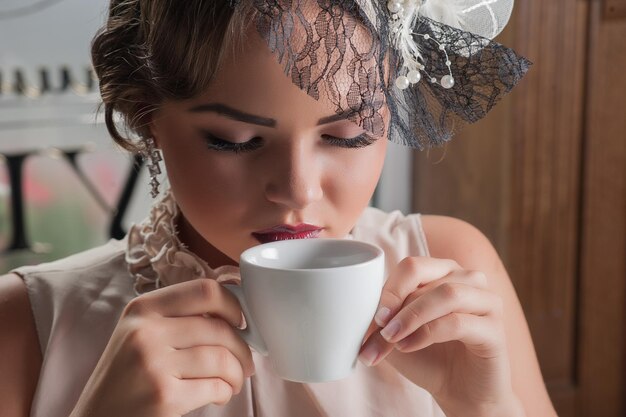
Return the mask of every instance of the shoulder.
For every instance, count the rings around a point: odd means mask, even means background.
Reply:
[[[34,321],[40,351],[48,353],[49,342],[54,332],[61,327],[67,331],[67,326],[58,323],[72,322],[72,329],[76,330],[84,322],[99,320],[108,320],[118,314],[125,304],[134,297],[133,287],[134,283],[130,278],[125,257],[126,252],[120,241],[112,240],[103,245],[50,262],[16,268],[10,272],[18,276],[21,285],[25,287],[21,292],[28,297],[25,302],[29,303],[29,313]],[[64,343],[69,343],[67,334]]]
[[[485,234],[469,222],[454,217],[439,215],[422,215],[421,219],[423,231],[432,257],[446,259],[453,259],[465,269],[475,269],[485,271],[499,271],[503,268],[499,254]]]
[[[5,347],[5,342],[11,342],[13,333],[18,332],[20,335],[27,336],[26,330],[35,329],[35,326],[31,309],[27,287],[24,282],[17,274],[10,273],[0,277],[0,340],[2,340],[0,346]],[[36,332],[31,335],[36,337],[33,339],[37,342]],[[39,347],[36,343],[34,347]]]
[[[427,215],[416,213],[404,214],[398,210],[387,212],[374,207],[367,207],[357,222],[359,237],[366,232],[374,233],[378,235],[388,235],[394,239],[396,243],[404,237],[410,238],[421,237],[422,233],[427,245],[430,256],[437,258],[454,259],[462,266],[469,268],[477,263],[493,262],[500,259],[497,252],[489,240],[478,228],[463,220],[454,217],[439,215]],[[407,234],[408,230],[414,233]],[[421,227],[421,231],[417,230]]]
[[[393,228],[406,219],[406,217],[401,211],[397,210],[387,212],[375,207],[367,206],[363,211],[357,222],[357,226],[362,229],[386,229]]]
[[[407,256],[420,254],[424,256],[428,255],[420,220],[421,215],[419,213],[405,214],[398,210],[387,212],[377,208],[371,207],[367,207],[357,223],[357,227],[353,228],[352,235],[355,239],[372,242],[376,244],[382,248],[389,257],[390,261]]]
[[[125,254],[125,240],[119,240],[111,239],[105,244],[76,253],[60,259],[35,265],[23,266],[12,271],[23,277],[34,274],[41,273],[54,273],[59,272],[63,273],[87,268],[91,269],[95,269],[112,262],[123,261]]]
[[[42,359],[38,337],[26,287],[23,281],[15,274],[8,274],[0,277],[0,375],[4,376],[0,381],[0,401],[11,408],[5,411],[9,415],[27,415],[35,390],[41,365]]]
[[[3,328],[10,328],[19,329],[27,327],[26,324],[33,324],[27,289],[25,283],[17,274],[10,273],[0,277],[0,326]],[[8,333],[0,332],[0,337],[5,338]]]
[[[399,210],[395,210],[388,212],[375,207],[367,206],[363,212],[353,230],[377,234],[383,234],[387,233],[399,236],[415,231],[420,228],[420,218],[425,217],[418,213],[413,213],[405,214]]]

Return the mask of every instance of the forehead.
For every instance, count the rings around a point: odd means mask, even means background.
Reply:
[[[262,20],[256,20],[247,28],[244,39],[239,48],[227,48],[220,67],[206,92],[198,99],[232,104],[250,113],[274,116],[278,119],[290,118],[310,124],[326,116],[345,110],[358,109],[365,104],[371,104],[374,99],[381,100],[380,95],[375,98],[374,89],[378,71],[375,59],[360,59],[359,54],[371,54],[373,39],[368,30],[349,13],[339,13],[337,4],[328,8],[323,7],[315,1],[296,2],[300,8],[291,14],[283,14],[280,19],[273,20],[270,27]]]

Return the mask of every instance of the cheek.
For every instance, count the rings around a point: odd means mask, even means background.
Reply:
[[[351,161],[347,161],[345,166],[349,167],[346,171],[346,175],[353,187],[358,189],[363,192],[367,190],[373,191],[380,177],[384,163],[387,143],[385,139],[380,139],[374,144],[362,149],[354,150],[355,155],[351,159]]]
[[[240,158],[225,158],[206,148],[204,143],[191,135],[186,137],[181,135],[176,137],[170,136],[171,141],[163,140],[162,148],[164,160],[172,192],[182,212],[195,229],[208,241],[218,244],[229,244],[231,238],[225,238],[232,234],[232,229],[236,228],[241,218],[245,218],[250,206],[248,199],[254,195],[252,188],[254,184],[246,178],[248,171],[243,166]],[[231,248],[219,248],[225,252],[232,252]]]
[[[368,204],[373,194],[381,174],[385,158],[386,142],[382,139],[367,148],[352,150],[341,154],[335,161],[335,169],[331,170],[332,174],[326,178],[325,193],[328,199],[336,206],[337,210],[350,218],[359,213]]]

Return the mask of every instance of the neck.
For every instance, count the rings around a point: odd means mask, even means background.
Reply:
[[[198,233],[194,227],[190,224],[179,209],[179,214],[175,220],[176,228],[179,231],[177,235],[179,239],[187,248],[205,261],[213,270],[224,265],[229,265],[238,266],[238,263],[220,251],[212,245]]]

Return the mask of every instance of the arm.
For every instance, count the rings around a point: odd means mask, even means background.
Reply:
[[[455,218],[443,216],[423,216],[423,225],[431,254],[435,258],[455,259],[464,269],[483,271],[487,277],[489,288],[502,298],[504,307],[504,323],[507,347],[511,368],[511,377],[514,391],[520,400],[528,416],[557,416],[545,386],[533,344],[523,311],[508,274],[496,251],[487,237],[471,224]]]
[[[3,416],[10,417],[27,417],[30,413],[31,405],[38,379],[42,360],[38,338],[25,284],[16,274],[11,274],[0,277],[0,404],[2,404]]]
[[[423,216],[423,225],[432,257],[456,260],[464,268],[470,270],[478,270],[485,273],[491,290],[502,298],[504,307],[504,322],[507,347],[510,361],[512,385],[528,416],[557,416],[549,397],[543,380],[527,323],[521,306],[510,279],[496,251],[484,234],[470,224],[458,219],[442,216]]]
[[[384,286],[378,312],[366,336],[366,341],[361,349],[361,361],[370,366],[375,366],[385,360],[408,379],[430,392],[448,416],[487,417],[506,416],[551,417],[556,415],[545,389],[524,316],[510,281],[496,252],[484,235],[471,225],[456,219],[440,216],[424,216],[423,224],[432,256],[409,256],[402,260],[391,273]]]

